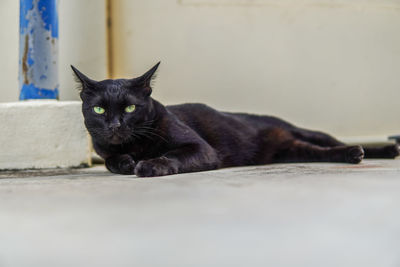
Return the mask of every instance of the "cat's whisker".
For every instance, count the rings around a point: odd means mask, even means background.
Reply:
[[[138,136],[141,137],[147,138],[153,141],[155,141],[153,140],[155,139],[150,136],[145,134],[145,132],[137,132]]]
[[[139,139],[140,137],[140,136],[134,133],[132,133],[132,135],[134,138],[132,139]]]
[[[141,129],[138,129],[137,128],[136,133],[142,136],[147,137],[148,134],[151,134],[151,132]]]
[[[161,132],[163,132],[159,130],[159,129],[151,127],[145,126],[139,126],[138,128],[146,129],[156,131]]]
[[[164,142],[169,143],[164,137],[158,134],[153,132],[148,129],[140,127],[141,128],[135,128],[136,132],[137,133],[144,134],[150,134],[163,140]],[[147,135],[145,136],[148,137]]]

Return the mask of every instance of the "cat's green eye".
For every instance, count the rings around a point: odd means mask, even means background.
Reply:
[[[136,107],[135,105],[130,105],[125,108],[125,112],[130,113],[134,111]]]
[[[95,113],[100,114],[101,114],[105,113],[105,109],[101,107],[97,106],[96,105],[93,109]]]

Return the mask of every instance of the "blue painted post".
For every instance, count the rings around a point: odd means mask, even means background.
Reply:
[[[19,60],[19,78],[20,100],[35,99],[58,99],[59,95],[58,88],[58,24],[57,0],[20,0],[20,37]]]

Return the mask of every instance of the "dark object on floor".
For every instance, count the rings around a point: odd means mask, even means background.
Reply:
[[[392,136],[389,136],[388,138],[389,140],[393,140],[398,144],[400,144],[400,135],[396,135]]]

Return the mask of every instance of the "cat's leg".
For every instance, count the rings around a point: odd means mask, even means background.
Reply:
[[[136,165],[133,159],[130,155],[126,154],[121,154],[123,155],[117,155],[111,156],[105,159],[105,165],[108,170],[113,173],[120,174],[124,174],[128,175],[130,174],[134,174],[135,167]]]
[[[342,162],[356,164],[360,163],[364,156],[364,149],[360,146],[345,146],[327,147],[323,147],[312,144],[303,141],[295,140],[287,144],[287,146],[280,149],[274,154],[273,161],[282,163],[285,162],[299,163],[302,162]]]
[[[187,145],[183,145],[166,153],[160,157],[152,159],[139,161],[135,169],[135,174],[140,177],[147,177],[168,175],[187,172],[195,172],[215,169],[219,167],[219,161],[216,152],[210,146],[201,144],[189,144]]]
[[[260,132],[262,140],[262,153],[259,154],[259,163],[263,164],[267,163],[302,162],[336,162],[359,163],[363,158],[364,152],[361,146],[345,146],[325,147],[313,144],[294,137],[290,131],[279,128],[271,128]]]
[[[290,131],[293,136],[301,140],[320,146],[325,147],[329,147],[344,146],[345,144],[339,141],[333,137],[327,134],[321,132],[303,129],[297,128]],[[377,158],[391,159],[395,158],[400,155],[399,146],[399,145],[395,144],[379,147],[367,147],[363,146],[365,154],[365,158],[374,158],[379,159]]]
[[[327,134],[322,132],[304,129],[298,128],[294,128],[296,129],[291,129],[290,131],[294,137],[303,141],[314,144],[319,146],[326,147],[344,146],[346,144]]]

